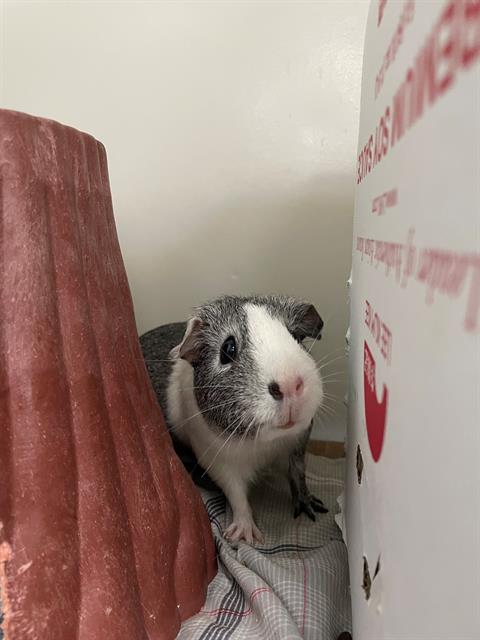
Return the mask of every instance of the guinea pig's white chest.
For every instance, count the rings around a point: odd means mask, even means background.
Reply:
[[[195,454],[200,465],[214,480],[218,482],[224,479],[225,475],[233,475],[248,483],[254,480],[260,471],[272,462],[279,449],[263,442],[256,442],[252,439],[245,440],[229,438],[229,434],[223,435],[214,434],[201,416],[196,416],[188,430],[188,441]]]

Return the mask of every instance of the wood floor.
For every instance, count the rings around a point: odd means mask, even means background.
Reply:
[[[326,457],[331,458],[340,458],[345,457],[345,450],[343,442],[335,442],[327,441],[313,440],[308,444],[307,451],[314,455]]]

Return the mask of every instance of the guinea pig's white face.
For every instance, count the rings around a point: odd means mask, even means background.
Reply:
[[[245,304],[247,318],[250,347],[255,364],[259,386],[254,409],[257,424],[261,425],[257,437],[262,440],[272,440],[284,437],[287,433],[292,435],[308,428],[323,399],[323,387],[320,375],[314,361],[307,351],[297,342],[280,319],[273,317],[265,307],[254,304]]]
[[[271,296],[244,298],[227,296],[198,307],[196,316],[190,320],[182,343],[171,353],[190,362],[194,370],[194,391],[196,400],[203,417],[213,430],[233,438],[253,438],[266,441],[295,435],[307,429],[323,399],[322,382],[315,363],[302,344],[304,337],[319,338],[324,324],[313,305],[289,297]]]

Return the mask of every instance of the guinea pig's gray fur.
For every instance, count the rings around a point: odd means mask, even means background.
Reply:
[[[171,339],[177,342],[169,354],[173,364],[164,396],[164,384],[155,379],[155,367],[148,360],[165,359],[166,353],[152,347],[153,331],[142,337],[142,346],[153,383],[167,412],[167,421],[176,439],[195,454],[195,467],[204,469],[225,494],[233,511],[233,521],[224,534],[233,542],[243,539],[250,543],[263,538],[254,521],[248,498],[248,489],[266,466],[284,460],[292,493],[295,518],[303,511],[314,520],[314,512],[327,512],[322,502],[309,493],[305,480],[304,456],[313,418],[323,399],[323,388],[320,375],[313,359],[301,343],[306,337],[320,339],[323,322],[312,304],[283,296],[266,296],[244,297],[225,296],[198,307],[186,325],[170,325]]]

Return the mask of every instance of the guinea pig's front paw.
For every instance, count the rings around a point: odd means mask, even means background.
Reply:
[[[294,505],[294,518],[296,519],[302,512],[306,514],[312,521],[315,521],[315,512],[320,513],[328,513],[328,508],[326,508],[322,501],[317,498],[311,494],[304,496],[299,496]]]
[[[234,543],[244,540],[247,544],[252,545],[256,542],[263,542],[263,536],[259,529],[256,526],[252,518],[244,517],[236,518],[224,531],[224,535],[229,542]]]

